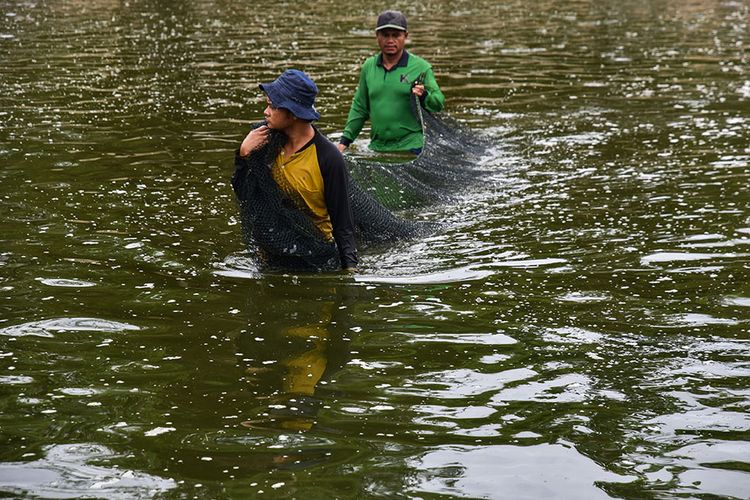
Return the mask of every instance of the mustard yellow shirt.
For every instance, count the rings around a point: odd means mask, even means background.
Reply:
[[[283,151],[277,156],[272,168],[272,176],[282,190],[295,201],[298,207],[306,211],[318,228],[328,240],[333,239],[333,228],[324,196],[324,182],[317,159],[317,149],[314,143],[307,145],[301,150],[289,156],[285,155]]]
[[[346,163],[335,145],[314,127],[315,131],[313,138],[298,151],[291,155],[279,154],[271,167],[271,175],[281,190],[292,200],[296,207],[308,215],[325,238],[335,240],[343,268],[355,268],[358,262],[355,240],[355,227],[350,204],[348,185],[349,181]]]

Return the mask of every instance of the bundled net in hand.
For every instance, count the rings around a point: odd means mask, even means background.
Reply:
[[[419,107],[412,98],[413,111],[422,123],[424,134],[424,149],[418,157],[405,163],[386,163],[346,158],[349,174],[348,189],[359,245],[365,245],[418,237],[433,231],[440,224],[404,219],[395,215],[392,210],[417,207],[449,201],[462,188],[476,181],[480,175],[476,166],[478,158],[486,149],[487,143],[480,137],[446,117],[433,115]],[[279,188],[271,173],[271,167],[287,139],[283,133],[271,129],[268,143],[245,158],[240,158],[232,182],[239,202],[244,234],[248,243],[269,266],[289,269],[320,270],[339,269],[340,263],[335,243],[326,239],[307,214]]]

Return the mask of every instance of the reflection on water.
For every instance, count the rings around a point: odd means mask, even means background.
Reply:
[[[505,497],[504,491],[513,491],[512,497],[521,499],[558,498],[570,498],[605,499],[611,497],[595,486],[593,482],[632,482],[636,477],[622,477],[602,469],[599,465],[572,450],[568,446],[541,444],[530,446],[509,446],[505,445],[485,447],[458,446],[441,448],[428,452],[415,465],[418,479],[411,490],[417,494],[424,492],[462,497],[479,498]]]
[[[46,498],[104,498],[121,499],[153,496],[177,487],[175,481],[152,476],[139,472],[95,465],[90,465],[92,461],[106,462],[116,456],[111,450],[99,445],[82,443],[74,445],[62,445],[52,446],[45,450],[45,457],[34,461],[12,462],[0,463],[0,483],[5,491],[19,493],[33,491],[35,496]]]
[[[749,265],[748,8],[743,2],[538,2],[442,1],[400,6],[410,18],[410,49],[432,62],[452,115],[489,136],[496,144],[482,161],[483,179],[447,204],[405,211],[404,216],[446,224],[429,238],[365,250],[355,276],[261,274],[243,243],[229,176],[234,148],[263,107],[257,85],[293,65],[308,71],[320,86],[321,130],[336,138],[344,125],[360,62],[376,48],[370,27],[378,11],[370,3],[286,4],[282,7],[218,2],[145,2],[4,2],[0,19],[0,207],[3,218],[0,252],[0,491],[5,496],[86,497],[244,498],[258,496],[342,498],[434,496],[516,498],[749,497],[748,454]],[[369,156],[362,138],[351,154]]]
[[[0,335],[14,337],[27,336],[53,337],[55,332],[78,331],[111,332],[117,332],[127,330],[139,330],[138,326],[111,321],[92,318],[60,318],[55,319],[32,322],[11,326],[0,329]]]
[[[292,287],[284,290],[261,282],[257,287],[248,311],[249,323],[237,335],[237,352],[245,371],[243,381],[261,405],[241,424],[247,427],[268,427],[299,431],[311,429],[317,420],[317,414],[323,403],[315,394],[318,387],[328,384],[328,379],[342,367],[350,355],[346,330],[349,315],[348,306],[355,299],[344,295],[355,291],[336,284],[310,289]]]

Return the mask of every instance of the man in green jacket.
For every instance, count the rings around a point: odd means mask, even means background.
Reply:
[[[342,152],[356,139],[367,119],[371,120],[371,140],[368,148],[378,152],[409,151],[419,154],[423,145],[423,136],[420,124],[412,112],[410,93],[417,95],[422,106],[430,112],[440,112],[444,106],[445,98],[436,81],[429,62],[404,50],[408,35],[406,18],[400,11],[385,11],[378,16],[376,36],[380,50],[379,54],[369,57],[363,64],[357,89],[348,115],[348,119],[338,147]]]

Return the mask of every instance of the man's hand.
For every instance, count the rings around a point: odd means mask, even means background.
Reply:
[[[239,152],[240,156],[247,156],[248,154],[264,145],[268,140],[270,131],[267,126],[263,125],[249,132],[241,144]]]
[[[425,93],[425,89],[424,85],[418,84],[412,88],[412,93],[414,93],[417,97],[421,97],[426,94]]]
[[[338,150],[342,153],[346,150],[347,146],[341,143],[340,142],[337,146]]]

